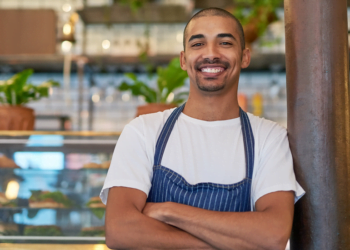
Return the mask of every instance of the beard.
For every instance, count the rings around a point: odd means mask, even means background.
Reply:
[[[208,92],[214,92],[219,91],[225,88],[226,84],[226,80],[227,76],[226,75],[220,84],[214,82],[218,80],[217,78],[213,78],[207,77],[201,80],[197,73],[196,75],[196,83],[198,88],[203,91]],[[195,64],[195,68],[196,72],[199,70],[200,66],[204,64],[208,65],[213,64],[217,64],[222,65],[225,69],[226,70],[231,66],[228,62],[217,59],[215,59],[211,60],[207,58]]]
[[[204,83],[200,80],[202,79],[199,79],[198,75],[196,75],[196,83],[198,88],[203,91],[208,92],[214,92],[219,91],[225,88],[226,84],[226,77],[224,78],[223,82],[219,84],[211,83],[212,84]],[[204,81],[211,82],[211,81],[213,82],[218,79],[212,78],[205,78]]]

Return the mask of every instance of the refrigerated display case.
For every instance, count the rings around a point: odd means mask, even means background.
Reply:
[[[9,245],[30,244],[33,248],[35,244],[65,244],[65,249],[69,249],[68,244],[74,244],[75,249],[81,244],[90,244],[84,249],[107,249],[104,243],[104,218],[105,208],[98,197],[108,170],[110,160],[120,133],[72,132],[38,132],[0,131],[0,248],[5,249]]]

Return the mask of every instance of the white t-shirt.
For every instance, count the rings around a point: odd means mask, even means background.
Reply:
[[[221,184],[233,184],[244,179],[246,174],[246,167],[244,147],[240,118],[218,121],[206,121],[195,119],[181,113],[173,129],[165,149],[161,164],[183,176],[186,181],[193,185],[202,182],[209,182]],[[130,187],[143,191],[148,195],[151,187],[155,148],[158,137],[167,119],[174,109],[141,116],[131,121],[124,129],[117,143],[103,188],[100,194],[102,202],[106,204],[109,188],[116,186]],[[253,176],[252,180],[251,199],[252,209],[259,198],[269,193],[277,191],[295,191],[295,203],[305,192],[297,182],[293,169],[293,163],[288,141],[286,130],[274,122],[263,119],[248,113],[255,140],[255,156]]]

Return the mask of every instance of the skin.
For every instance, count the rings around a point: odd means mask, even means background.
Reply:
[[[106,212],[106,245],[112,249],[253,249],[284,250],[291,232],[294,209],[294,192],[281,192],[268,193],[256,201],[254,212],[215,212],[172,202],[156,203],[146,203],[147,195],[143,192],[136,189],[121,187],[114,187],[109,190]],[[231,18],[216,16],[204,16],[192,20],[188,26],[186,48],[180,55],[182,69],[187,71],[190,79],[190,95],[183,112],[187,115],[197,119],[209,121],[225,120],[239,117],[239,108],[237,98],[238,81],[241,69],[249,66],[250,60],[249,48],[242,51],[236,24]],[[207,71],[214,68],[221,71],[216,73],[203,72],[202,67]]]
[[[238,82],[241,69],[249,66],[251,56],[249,49],[244,49],[242,52],[237,25],[234,20],[225,17],[215,16],[205,16],[194,20],[189,24],[186,37],[187,41],[186,46],[186,50],[181,52],[180,59],[182,69],[187,71],[190,79],[190,92],[189,97],[183,112],[187,115],[197,119],[209,121],[225,120],[239,117],[239,108],[237,98]],[[222,66],[226,67],[224,71],[219,74],[210,74],[199,71],[197,66]],[[189,41],[192,36],[197,36],[202,34],[204,38],[197,38]],[[231,34],[233,37],[219,37],[219,34]],[[216,91],[206,91],[202,88],[211,89],[216,89]]]

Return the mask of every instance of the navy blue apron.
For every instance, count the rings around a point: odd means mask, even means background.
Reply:
[[[165,202],[169,201],[188,205],[209,210],[218,211],[225,211],[238,212],[251,211],[251,184],[254,165],[254,139],[248,115],[240,108],[240,116],[244,145],[246,164],[246,175],[243,180],[234,184],[199,183],[194,185],[189,184],[182,176],[170,169],[160,164],[169,138],[175,123],[184,108],[185,104],[174,110],[167,120],[161,132],[156,145],[153,170],[152,186],[148,196],[147,202]]]

